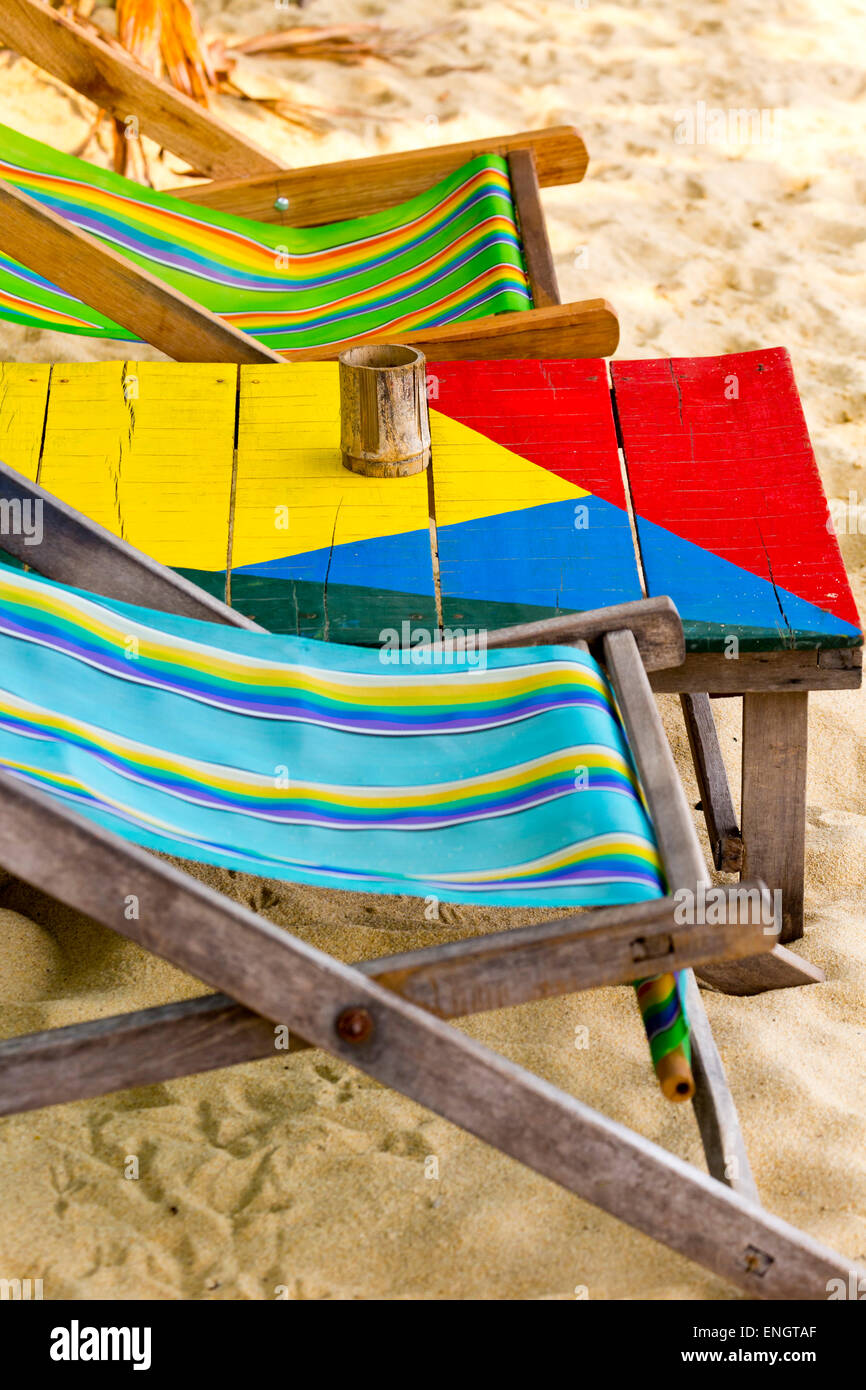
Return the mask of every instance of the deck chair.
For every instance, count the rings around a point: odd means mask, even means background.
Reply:
[[[0,1043],[0,1113],[9,1113],[273,1054],[276,1035],[290,1028],[295,1049],[312,1045],[349,1062],[760,1298],[825,1298],[829,1280],[849,1275],[848,1262],[760,1208],[733,1102],[690,967],[703,961],[770,950],[773,938],[752,921],[677,928],[673,891],[705,882],[705,865],[645,672],[683,659],[682,627],[670,602],[661,598],[491,633],[488,669],[469,700],[437,697],[428,646],[420,675],[401,664],[392,687],[377,671],[320,644],[264,637],[250,622],[6,469],[2,488],[7,502],[25,494],[43,506],[39,544],[4,535],[9,552],[61,580],[50,584],[6,568],[0,614],[3,673],[0,866],[205,980],[222,994]],[[490,881],[467,835],[459,857],[444,855],[428,822],[416,823],[426,864],[418,879],[368,847],[352,859],[311,860],[312,838],[296,842],[286,875],[418,893],[445,880],[456,898],[506,902],[537,901],[531,886],[544,881],[541,902],[602,904],[583,914],[348,967],[297,940],[147,852],[142,844],[224,862],[228,847],[202,821],[186,844],[170,837],[156,800],[132,827],[130,792],[117,793],[114,735],[96,751],[107,776],[82,774],[86,730],[71,710],[63,727],[23,699],[18,679],[29,680],[27,646],[31,664],[77,661],[75,681],[55,670],[49,688],[79,693],[91,680],[112,682],[130,654],[151,729],[167,726],[154,701],[194,700],[184,738],[208,719],[291,712],[322,746],[362,720],[399,741],[408,766],[431,739],[439,760],[467,728],[508,726],[512,758],[540,750],[532,720],[606,689],[608,676],[646,799],[648,840],[628,831],[627,818],[641,809],[634,787],[620,781],[607,800],[621,800],[616,846],[602,845],[579,893],[567,830],[554,851],[511,873],[498,864]],[[700,1172],[449,1027],[448,1018],[584,988],[683,971],[696,1087],[693,1099],[711,1176]],[[206,804],[219,779],[183,786],[183,770],[162,758],[163,787],[219,818],[226,808]],[[288,641],[308,668],[303,687],[280,685],[271,643]],[[473,761],[460,816],[470,822],[477,793],[495,818],[500,788],[470,786],[481,764]],[[243,866],[278,872],[272,835],[247,842]],[[126,745],[128,789],[156,767],[140,743]],[[24,731],[38,738],[16,756],[7,735]],[[431,802],[417,799],[399,811],[428,816]],[[470,654],[456,636],[446,651],[459,662]],[[354,816],[360,809],[355,793],[340,803]],[[115,709],[116,693],[87,709]],[[504,694],[495,684],[516,674],[518,682]],[[338,689],[349,674],[354,684],[348,699]],[[520,835],[531,841],[531,809]],[[59,738],[69,758],[51,757]],[[406,754],[408,726],[419,745]],[[155,607],[131,607],[132,594]],[[245,737],[236,723],[232,747]]]
[[[561,305],[538,186],[579,180],[586,169],[586,150],[577,132],[566,127],[296,171],[283,171],[211,115],[147,74],[132,59],[35,0],[11,0],[0,15],[0,38],[120,117],[129,117],[207,172],[252,173],[253,178],[187,189],[182,199],[157,193],[0,129],[0,206],[3,212],[0,265],[0,313],[26,324],[127,341],[136,334],[178,360],[248,362],[335,356],[348,343],[395,334],[437,357],[605,356],[616,350],[618,321],[604,300]]]

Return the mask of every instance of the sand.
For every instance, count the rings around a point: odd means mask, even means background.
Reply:
[[[313,135],[230,101],[225,113],[288,163],[305,164],[565,121],[581,127],[593,158],[586,182],[543,195],[564,299],[607,295],[621,312],[623,356],[710,354],[783,344],[790,349],[828,496],[858,503],[866,441],[863,315],[866,179],[862,135],[864,0],[717,4],[710,0],[671,0],[667,5],[444,1],[434,16],[448,31],[428,37],[402,62],[353,69],[268,59],[255,80],[316,106],[351,108]],[[45,1298],[527,1298],[656,1299],[737,1298],[726,1285],[359,1074],[313,1052],[0,1121],[0,1276],[43,1278]],[[807,839],[807,929],[800,951],[828,971],[826,985],[747,1000],[704,995],[738,1105],[759,1188],[767,1207],[854,1258],[866,1259],[866,938],[865,934],[866,708],[859,692],[812,696]],[[197,983],[111,934],[10,883],[0,891],[0,1031],[4,1036],[197,994]],[[633,997],[624,989],[600,991],[475,1019],[471,1034],[688,1159],[701,1161],[691,1110],[664,1102],[652,1081]],[[491,919],[467,909],[444,909],[442,923],[427,923],[417,902],[356,898],[210,873],[212,881],[307,940],[349,959],[483,930]],[[0,118],[72,150],[84,136],[92,110],[25,62],[0,62]],[[680,144],[674,130],[701,101],[708,107],[776,109],[770,143]],[[111,345],[0,325],[0,349],[7,360],[90,360],[117,356]],[[401,0],[362,4],[318,0],[304,8],[304,22],[371,20],[404,28],[428,28],[429,7]],[[206,1],[199,6],[211,34],[263,31],[283,22],[271,0]],[[862,611],[866,612],[866,512],[840,541]],[[731,700],[715,705],[731,777],[737,783],[739,709]],[[698,800],[676,701],[662,703],[690,800]],[[182,164],[171,157],[154,165],[159,186],[175,184]],[[590,1048],[575,1049],[575,1026],[589,1027]],[[438,1158],[438,1179],[424,1176],[429,1156]],[[123,1176],[137,1157],[139,1178]]]

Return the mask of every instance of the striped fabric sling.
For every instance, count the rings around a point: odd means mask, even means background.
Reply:
[[[666,892],[661,860],[639,781],[605,674],[591,655],[570,647],[545,647],[462,654],[411,651],[411,664],[385,664],[382,652],[208,624],[98,598],[11,568],[0,567],[0,767],[69,804],[89,819],[145,847],[239,871],[325,887],[438,898],[450,902],[561,908],[630,903],[658,898]],[[680,988],[672,975],[639,984],[638,998],[656,1065],[678,1048],[688,1057],[688,1029]]]
[[[296,228],[260,223],[189,204],[172,195],[157,192],[0,126],[0,177],[276,351],[325,346],[379,330],[400,333],[532,307],[505,160],[495,155],[479,155],[433,188],[396,208],[324,227]],[[127,330],[17,262],[0,253],[0,316],[26,325],[122,341],[138,341]]]

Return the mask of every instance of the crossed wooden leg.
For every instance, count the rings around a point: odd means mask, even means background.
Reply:
[[[255,1032],[263,1044],[266,1026],[245,1016],[239,1005],[353,1065],[735,1284],[752,1297],[824,1299],[831,1279],[849,1279],[851,1263],[765,1211],[755,1202],[747,1166],[741,1168],[737,1116],[699,1007],[695,1037],[699,1076],[710,1081],[706,1104],[712,1107],[712,1086],[720,1081],[730,1103],[713,1111],[713,1122],[733,1186],[708,1176],[491,1051],[358,969],[341,963],[289,935],[133,845],[128,844],[3,773],[0,777],[0,861],[18,876],[124,934],[235,998],[200,1002],[192,1033],[209,1008],[231,1028],[233,1039]],[[15,1068],[14,1051],[23,1039],[4,1045],[0,1085]],[[130,893],[140,901],[140,918],[129,922],[123,910]],[[67,1076],[74,1076],[76,1055],[66,1053]],[[147,1036],[138,1015],[139,1044]],[[158,1032],[149,1034],[156,1047],[163,1044]]]

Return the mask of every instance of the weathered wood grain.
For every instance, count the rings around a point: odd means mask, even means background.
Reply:
[[[604,299],[594,299],[585,301],[493,315],[410,332],[401,336],[400,341],[423,350],[428,358],[449,361],[472,359],[497,360],[508,358],[580,359],[611,356],[619,343],[619,324],[615,309]],[[289,361],[334,361],[345,348],[363,342],[393,342],[393,331],[384,331],[326,346],[290,350],[282,355]]]
[[[0,40],[122,122],[134,117],[143,133],[182,157],[196,170],[216,179],[268,174],[280,169],[278,162],[211,111],[206,110],[166,82],[156,78],[117,45],[111,44],[38,0],[4,0],[0,8]]]
[[[561,303],[540,193],[535,157],[532,148],[509,152],[508,163],[512,194],[516,212],[522,248],[533,304],[536,308]]]
[[[631,744],[640,771],[667,871],[669,854],[675,877],[668,876],[673,888],[710,880],[692,823],[690,813],[663,729],[654,727],[651,688],[627,634],[612,633],[604,639],[605,652]],[[718,963],[698,968],[696,973],[706,982],[733,994],[754,994],[763,990],[811,984],[824,977],[815,968],[777,944],[772,952],[733,963]],[[746,868],[751,878],[767,878],[746,862]],[[618,682],[624,678],[634,687],[621,694]]]
[[[697,895],[699,887],[710,879],[682,786],[633,634],[628,630],[610,631],[603,640],[606,663],[647,800],[669,888],[675,893],[681,890]],[[695,1111],[710,1172],[751,1200],[757,1200],[737,1112],[694,978],[687,972],[687,1007],[697,1087],[694,1100]]]
[[[256,625],[181,576],[169,570],[29,480],[0,463],[0,499],[40,502],[42,509],[42,538],[39,544],[28,544],[25,536],[13,533],[2,537],[3,548],[45,577],[121,601],[195,618],[253,629]]]
[[[424,471],[430,464],[430,427],[424,354],[402,346],[369,344],[345,350],[339,357],[339,373],[342,464],[348,470],[369,477],[400,478]]]
[[[156,560],[187,571],[225,572],[227,563],[239,370],[233,365],[125,361],[60,364],[53,370],[40,460],[39,485]]]
[[[705,694],[686,693],[681,696],[681,704],[700,793],[703,813],[708,832],[713,863],[718,870],[726,872],[740,872],[743,864],[743,842],[736,816],[709,697]]]
[[[438,396],[430,404],[438,411],[432,469],[443,619],[446,626],[496,627],[568,611],[588,610],[642,597],[624,490],[605,362],[598,360],[544,360],[458,363],[430,361],[427,379],[436,382]]]
[[[629,983],[637,972],[651,974],[771,947],[758,926],[730,923],[721,926],[685,927],[676,923],[671,899],[604,910],[359,963],[355,968],[439,1017],[452,1018],[605,985]],[[9,1114],[274,1056],[277,1049],[273,1026],[223,995],[209,995],[163,1006],[0,1042],[0,1114]],[[293,1034],[286,1045],[294,1052],[308,1045]]]
[[[750,1165],[737,1111],[693,970],[686,971],[685,997],[692,1047],[692,1065],[695,1081],[693,1104],[709,1170],[718,1179],[748,1200],[759,1203],[759,1196]]]
[[[781,890],[781,941],[788,942],[803,936],[806,786],[808,727],[808,693],[748,693],[743,699],[742,758],[742,828],[745,848],[743,872],[764,878],[771,890]]]
[[[249,606],[264,627],[308,633],[327,639],[376,644],[384,627],[396,626],[414,614],[428,629],[435,625],[434,588],[431,556],[426,475],[386,480],[363,477],[342,468],[338,367],[334,362],[287,369],[241,369],[238,409],[236,486],[231,558],[232,602],[239,603],[245,574],[280,576],[276,597]],[[382,596],[379,608],[370,604],[370,585]],[[313,608],[297,595],[298,588],[314,595]]]
[[[564,614],[560,616],[492,631],[487,637],[487,646],[491,649],[511,648],[550,643],[575,643],[581,639],[592,645],[621,628],[627,628],[634,640],[642,666],[647,670],[678,666],[685,654],[682,627],[674,605],[665,597],[609,606],[584,613]],[[450,644],[458,651],[466,645],[467,638],[458,637]]]
[[[0,861],[18,876],[129,937],[218,988],[230,991],[241,1003],[440,1114],[509,1155],[707,1267],[756,1298],[826,1298],[828,1278],[847,1278],[851,1263],[723,1185],[497,1055],[353,969],[295,939],[162,862],[58,806],[54,801],[0,773]],[[349,1009],[361,1012],[368,1025],[363,1042],[348,1041],[336,1025]],[[140,900],[140,918],[128,921],[123,910],[131,892]]]
[[[719,960],[699,966],[695,972],[702,981],[727,994],[744,997],[762,993],[769,990],[790,988],[824,982],[825,976],[823,970],[778,943],[770,953],[730,962]]]
[[[832,526],[788,353],[780,348],[703,358],[620,361],[612,365],[612,377],[648,592],[669,594],[695,635],[703,623],[720,651],[734,639],[761,649],[861,645],[859,619]]]
[[[38,475],[43,431],[52,369],[48,364],[0,363],[0,460],[29,479],[36,480]]]
[[[173,358],[190,362],[250,363],[281,362],[282,358],[125,257],[5,181],[0,181],[0,241],[3,251]]]
[[[651,685],[656,693],[710,692],[710,696],[740,695],[749,692],[787,692],[839,689],[858,689],[862,684],[862,648],[844,649],[741,652],[738,661],[728,661],[721,653],[689,652],[680,668],[650,673]]]
[[[538,130],[491,137],[422,149],[282,171],[275,176],[268,174],[221,181],[175,191],[191,202],[260,221],[278,222],[294,226],[319,225],[381,211],[421,194],[480,154],[493,153],[508,156],[512,151],[533,150],[539,183],[543,186],[577,183],[583,178],[589,160],[581,135],[571,125]],[[277,207],[278,199],[288,199],[288,207]]]

